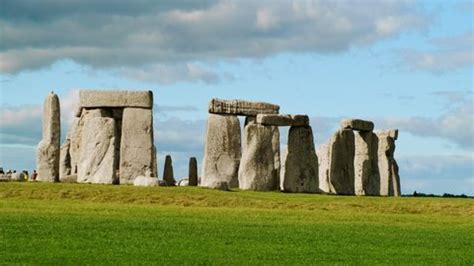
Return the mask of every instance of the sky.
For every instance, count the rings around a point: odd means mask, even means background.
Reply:
[[[347,1],[233,1],[221,0],[185,1],[37,0],[0,0],[0,165],[6,169],[35,169],[36,147],[41,138],[42,104],[49,91],[53,91],[60,96],[63,140],[69,128],[80,89],[95,89],[152,90],[154,94],[154,128],[160,177],[166,154],[172,155],[176,179],[186,176],[189,157],[195,156],[201,165],[203,155],[208,101],[213,98],[257,100],[281,105],[280,113],[309,114],[317,146],[327,141],[345,117],[373,120],[376,129],[395,128],[400,129],[395,155],[400,168],[402,192],[409,195],[414,191],[439,194],[446,193],[474,195],[474,103],[473,99],[474,21],[472,1]],[[286,144],[288,130],[281,129],[281,146]]]

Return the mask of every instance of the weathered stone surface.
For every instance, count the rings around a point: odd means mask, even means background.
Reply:
[[[82,183],[112,184],[117,182],[114,167],[116,158],[115,147],[115,122],[113,118],[97,117],[85,117],[84,125],[80,147],[80,160],[78,166],[78,173],[77,182]]]
[[[152,156],[153,154],[152,163],[152,176],[158,177],[158,173],[157,158],[157,150],[155,145],[153,145],[153,151]]]
[[[55,182],[59,181],[59,168],[60,146],[60,107],[58,95],[51,93],[46,98],[44,103],[43,118],[43,134],[42,139],[38,145],[37,150],[37,163],[38,175],[37,180],[42,181]]]
[[[273,142],[274,132],[272,126],[265,126],[254,123],[250,123],[244,128],[242,155],[238,174],[239,182],[239,188],[247,190],[266,191],[274,190],[278,188],[278,179],[276,175],[274,150],[272,140]]]
[[[12,173],[10,179],[10,181],[17,181],[21,182],[26,181],[26,177],[25,177],[24,173],[16,172],[17,173]]]
[[[378,130],[374,132],[378,135],[381,135],[393,138],[395,140],[399,139],[398,138],[398,129],[387,129],[383,130]]]
[[[342,129],[351,129],[361,131],[373,131],[374,127],[374,123],[373,122],[359,119],[343,119],[340,124]]]
[[[144,175],[148,172],[152,172],[151,176],[158,176],[153,171],[154,168],[155,154],[153,142],[153,124],[152,109],[135,108],[125,108],[123,112],[122,125],[122,130],[120,146],[120,163],[119,167],[120,171],[120,183],[125,184],[132,183],[135,177],[140,175]]]
[[[215,186],[213,187],[216,189],[224,191],[230,191],[229,184],[228,182],[223,181],[221,182],[217,182]]]
[[[378,166],[378,138],[373,132],[363,131],[356,131],[354,134],[355,151],[354,156],[354,189],[356,195],[379,195],[380,187],[380,178]]]
[[[258,114],[256,117],[256,122],[263,125],[276,126],[309,126],[309,117],[306,115],[291,115],[285,114],[287,115],[281,114]]]
[[[277,114],[279,111],[279,106],[273,104],[261,102],[256,102],[240,100],[230,100],[212,99],[209,104],[209,113],[220,114],[245,115],[243,116],[255,116],[258,114]]]
[[[153,106],[153,95],[151,91],[107,91],[85,90],[80,90],[80,108],[103,108],[107,107],[122,108],[128,108],[132,107],[141,108],[146,108],[151,109]]]
[[[167,184],[167,186],[175,186],[176,184],[176,180],[174,179],[174,175],[172,163],[172,159],[170,155],[166,155],[163,174],[163,179]]]
[[[312,130],[310,126],[303,127],[290,127],[288,140],[287,151],[283,159],[284,166],[281,170],[281,190],[287,192],[307,192],[309,193],[320,192],[319,188],[318,169],[318,159],[315,150]]]
[[[330,192],[329,185],[329,145],[327,144],[321,144],[316,150],[317,155],[319,164],[319,189],[323,192],[328,193]]]
[[[280,151],[280,132],[278,127],[274,126],[272,126],[272,133],[273,131],[272,138],[272,146],[274,161],[274,180],[275,178],[277,184],[277,188],[279,187],[280,183],[280,170],[281,166]]]
[[[65,183],[76,183],[77,181],[77,174],[70,174],[72,175],[62,176],[60,182]]]
[[[329,180],[330,192],[332,193],[344,195],[354,195],[354,158],[355,154],[354,133],[351,129],[340,129],[332,135],[329,145]]]
[[[60,150],[60,181],[62,181],[63,177],[70,175],[71,175],[71,158],[69,150],[70,150],[70,139],[66,139]]]
[[[380,176],[380,195],[385,196],[401,196],[400,184],[400,180],[398,170],[398,166],[396,161],[394,157],[395,147],[395,140],[393,132],[398,130],[390,131],[382,131],[377,133],[378,139],[378,165]]]
[[[197,161],[195,157],[191,157],[189,161],[189,167],[188,176],[189,182],[188,180],[189,186],[197,186],[198,184],[198,170]]]
[[[133,184],[135,186],[144,186],[148,187],[153,186],[159,186],[158,178],[155,177],[139,176],[135,178]]]
[[[182,179],[178,182],[178,186],[190,186],[189,181],[188,179]]]
[[[209,114],[207,125],[207,132],[204,157],[203,162],[203,169],[201,182],[200,186],[216,188],[222,182],[226,182],[230,188],[238,187],[238,172],[241,155],[241,135],[239,119],[234,115],[225,115]]]

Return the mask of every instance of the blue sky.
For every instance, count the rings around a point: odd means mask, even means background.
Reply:
[[[6,1],[0,2],[0,165],[5,168],[30,169],[35,168],[35,148],[41,137],[41,105],[48,92],[53,90],[61,97],[63,137],[68,129],[78,89],[149,89],[155,91],[155,135],[159,156],[160,175],[166,154],[172,154],[176,178],[185,177],[188,157],[195,156],[202,161],[208,101],[214,97],[268,101],[280,105],[282,113],[301,113],[310,115],[317,145],[327,140],[342,117],[355,117],[373,120],[377,128],[400,128],[396,154],[399,164],[403,192],[452,193],[474,195],[473,36],[473,3],[468,1],[260,1],[132,1],[21,1]],[[282,133],[282,145],[286,143],[286,129]]]

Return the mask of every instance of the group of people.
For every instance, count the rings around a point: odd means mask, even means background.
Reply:
[[[22,181],[26,181],[30,180],[35,181],[37,176],[37,172],[38,171],[34,170],[30,178],[29,173],[27,170],[23,170],[21,173],[17,173],[17,171],[15,170],[9,170],[5,173],[3,169],[4,168],[0,168],[0,176],[4,177],[1,179],[9,180]]]

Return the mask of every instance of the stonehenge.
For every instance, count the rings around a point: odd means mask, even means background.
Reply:
[[[38,174],[37,181],[55,182],[59,182],[60,168],[60,164],[59,160],[60,156],[60,105],[58,96],[52,92],[45,98],[43,109],[43,124],[42,139],[38,145],[37,150],[37,164]]]
[[[132,184],[137,186],[197,186],[213,188],[226,191],[235,188],[258,191],[280,191],[294,193],[325,193],[343,195],[372,196],[401,196],[399,170],[394,155],[398,131],[394,129],[374,131],[374,122],[358,119],[344,119],[340,121],[340,127],[327,142],[315,147],[313,132],[308,115],[298,114],[280,114],[280,106],[271,103],[236,100],[212,99],[209,104],[201,179],[199,175],[196,156],[189,159],[188,177],[177,183],[174,177],[171,155],[166,156],[163,171],[163,180],[158,179],[157,159],[153,128],[153,95],[151,91],[105,91],[81,90],[79,96],[79,104],[74,113],[75,117],[62,145],[60,145],[60,106],[58,96],[51,92],[45,99],[43,115],[43,135],[37,149],[37,181],[90,183],[99,184]],[[289,127],[287,148],[280,154],[280,127]],[[245,122],[241,129],[239,116],[245,117]]]
[[[156,149],[154,145],[153,126],[153,95],[151,91],[105,91],[81,90],[79,96],[79,105],[76,110],[74,119],[61,150],[60,161],[61,169],[60,182],[76,178],[77,182],[84,183],[117,184],[132,184],[137,176],[157,177]]]

